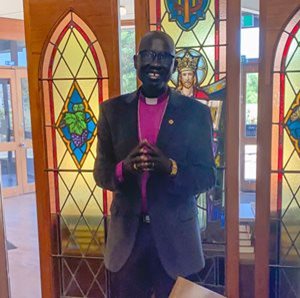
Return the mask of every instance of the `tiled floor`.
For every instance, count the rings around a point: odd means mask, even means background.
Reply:
[[[37,221],[35,199],[35,194],[28,194],[23,196],[8,198],[4,199],[4,206],[7,240],[17,248],[8,250],[10,280],[11,288],[11,298],[41,298],[40,279],[39,256],[38,246]],[[250,208],[255,201],[255,193],[241,193],[240,202],[240,218],[245,217],[245,209],[249,213]],[[250,217],[254,217],[254,213]]]
[[[30,194],[22,196],[9,198],[4,199],[4,214],[6,226],[6,232],[7,240],[17,248],[8,250],[9,268],[11,291],[11,298],[41,298],[40,279],[39,256],[38,246],[37,223],[35,200],[35,194]]]

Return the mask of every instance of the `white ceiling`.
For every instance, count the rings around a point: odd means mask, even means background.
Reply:
[[[0,0],[0,17],[10,18],[17,19],[23,19],[23,0]],[[125,6],[126,8],[127,14],[121,19],[134,19],[134,5],[133,7],[134,0],[119,0],[120,4],[120,6]],[[259,0],[241,0],[242,6],[244,8],[247,10],[252,11],[258,11],[259,9]]]
[[[24,18],[23,13],[23,0],[0,0],[0,17],[10,18],[15,19],[22,19]]]

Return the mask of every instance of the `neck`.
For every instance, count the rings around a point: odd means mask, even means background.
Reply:
[[[166,86],[162,87],[164,88],[158,89],[144,88],[143,86],[141,87],[142,93],[145,97],[152,98],[156,98],[163,94],[165,91],[166,93],[166,91],[168,87]]]
[[[183,87],[181,91],[182,94],[189,97],[193,96],[193,88],[187,88]]]

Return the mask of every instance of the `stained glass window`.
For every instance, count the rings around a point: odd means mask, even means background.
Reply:
[[[271,274],[270,297],[288,297],[295,298],[300,296],[300,285],[299,281],[300,273],[300,188],[300,80],[300,9],[293,17],[283,31],[277,47],[276,55],[274,63],[273,84],[272,160],[271,186],[272,190],[271,195],[271,227],[272,233],[271,237],[270,266]]]
[[[176,58],[178,62],[178,68],[171,78],[170,85],[186,96],[193,97],[210,107],[213,121],[214,135],[214,151],[217,168],[217,186],[206,194],[199,195],[198,199],[202,238],[206,257],[206,266],[199,275],[199,281],[219,292],[224,292],[225,213],[224,182],[224,117],[226,78],[226,0],[206,0],[202,1],[196,0],[149,0],[150,12],[150,29],[164,31],[172,37],[176,46]]]
[[[108,98],[108,84],[107,69],[103,53],[97,38],[90,29],[76,13],[70,12],[56,27],[45,50],[42,75],[40,79],[43,86],[45,122],[45,128],[48,150],[47,162],[50,186],[51,211],[53,222],[53,255],[55,266],[61,287],[61,296],[68,297],[105,297],[106,288],[105,271],[103,263],[103,254],[105,234],[105,217],[107,213],[106,193],[95,184],[93,176],[93,170],[96,153],[96,125],[99,109],[99,103]]]

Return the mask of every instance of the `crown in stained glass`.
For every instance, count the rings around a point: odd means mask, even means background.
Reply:
[[[300,92],[299,92],[292,104],[286,115],[285,120],[285,127],[292,142],[292,143],[296,150],[300,158]]]
[[[96,126],[97,120],[82,92],[78,84],[75,82],[71,87],[69,94],[58,119],[56,125],[58,127],[58,131],[74,161],[78,168],[81,168],[96,136]]]

